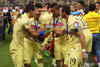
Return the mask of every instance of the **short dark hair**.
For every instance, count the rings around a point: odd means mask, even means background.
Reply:
[[[43,7],[41,3],[36,3],[35,6],[37,8],[42,8]]]
[[[54,2],[54,3],[51,4],[51,8],[52,8],[58,5],[58,4]]]
[[[60,7],[61,6],[57,5],[52,8],[55,8],[57,10],[61,9],[60,8]]]
[[[95,3],[91,3],[89,6],[89,10],[92,11],[94,11],[96,8],[96,4]]]
[[[48,2],[44,5],[47,5],[47,8],[51,8],[51,3]]]
[[[51,8],[55,8],[56,10],[60,10],[59,9],[61,6],[56,3],[52,3],[51,6]]]
[[[100,4],[100,1],[97,1],[96,4]]]
[[[66,12],[66,14],[70,15],[70,6],[65,6],[65,4],[62,8],[62,12]]]
[[[35,6],[32,4],[28,4],[25,9],[26,14],[27,13],[31,10],[34,11],[35,10]]]
[[[33,1],[31,1],[28,3],[34,5],[36,3]]]
[[[85,5],[83,1],[78,1],[78,3],[82,4],[80,5],[84,7],[84,5]]]

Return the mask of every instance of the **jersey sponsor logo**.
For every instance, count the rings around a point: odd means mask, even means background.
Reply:
[[[74,27],[79,28],[79,23],[76,21],[73,23]]]
[[[33,29],[36,29],[36,27],[35,25],[31,25],[32,30]],[[38,29],[41,27],[39,26],[37,28]]]
[[[47,25],[48,30],[49,29],[53,28],[53,25]]]
[[[64,27],[64,22],[58,22],[56,25],[56,27]]]
[[[96,20],[100,18],[98,17],[95,17],[91,18],[85,18],[88,20],[92,20],[90,19],[94,20],[92,19]]]

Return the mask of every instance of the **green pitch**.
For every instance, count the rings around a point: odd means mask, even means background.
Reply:
[[[6,40],[2,41],[2,45],[0,45],[0,67],[14,67],[10,54],[9,48],[11,40],[11,36],[9,35],[10,36],[6,35]],[[52,64],[52,59],[49,57],[43,56],[44,67],[53,67]],[[91,67],[97,67],[95,63],[94,64],[93,55],[91,55],[90,61],[91,63]],[[34,61],[34,57],[32,60],[32,67],[37,67],[37,65]]]
[[[9,35],[7,35],[6,38],[7,39],[1,42],[0,43],[0,67],[14,67],[12,59],[10,55],[10,50],[9,49],[11,41],[11,36]],[[52,63],[51,65],[52,61],[53,60],[49,57],[43,56],[44,58],[43,57],[44,66],[47,67],[52,67]],[[34,61],[34,57],[32,60],[32,67],[37,67],[37,65]]]

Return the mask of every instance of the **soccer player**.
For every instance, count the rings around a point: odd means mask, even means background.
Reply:
[[[66,22],[60,17],[60,10],[59,12],[60,7],[55,3],[54,2],[51,6],[51,11],[53,15],[53,18],[51,24],[53,25],[54,31],[53,29],[54,37],[54,59],[56,60],[57,66],[58,67],[62,66],[61,65],[61,60],[64,58],[62,57],[63,55],[65,59],[66,50],[66,46],[65,48],[66,44],[66,36],[65,32],[66,24],[65,26]],[[48,38],[49,39],[46,38],[46,42],[49,42],[47,40],[50,40],[51,38],[50,39]],[[45,47],[45,46],[44,45],[44,47]]]
[[[33,54],[35,58],[38,62],[38,67],[43,67],[42,58],[40,51],[41,50],[40,41],[39,43],[37,39],[39,39],[35,37],[37,36],[34,36],[34,38],[31,36],[30,36],[29,32],[27,32],[24,39],[24,63],[25,67],[31,67],[31,62]],[[32,20],[32,25],[31,26],[33,30],[33,32],[39,31],[41,29],[41,25],[40,27],[38,20],[41,14],[42,10],[42,5],[39,3],[35,5],[36,9],[35,8],[34,18],[30,20]],[[40,28],[40,29],[39,30],[39,28]],[[28,33],[28,34],[27,35],[27,33]],[[39,36],[40,36],[40,35],[39,34]],[[41,35],[41,37],[42,37],[42,36]]]
[[[14,26],[13,40],[12,41],[10,45],[10,51],[13,61],[15,67],[24,67],[24,61],[23,63],[24,57],[24,38],[26,31],[30,31],[29,32],[32,37],[37,36],[39,36],[39,31],[35,31],[35,32],[32,30],[31,25],[32,21],[31,23],[30,18],[33,18],[35,13],[35,9],[34,5],[28,4],[26,7],[26,13],[25,13],[18,19],[17,20]],[[40,32],[42,30],[41,28]]]
[[[78,67],[80,64],[82,67],[81,62],[81,57],[84,63],[85,60],[86,62],[87,57],[86,50],[86,46],[85,39],[82,29],[79,24],[79,21],[75,19],[76,18],[71,15],[70,14],[70,7],[68,6],[63,6],[62,9],[62,17],[66,19],[67,22],[68,20],[67,26],[66,24],[67,34],[71,37],[69,38],[68,39],[68,45],[67,43],[68,47],[67,46],[68,50],[66,56],[67,57],[64,61],[64,67]]]
[[[81,27],[82,27],[85,38],[86,44],[86,51],[88,55],[88,60],[86,64],[86,67],[90,67],[89,66],[90,52],[92,51],[92,34],[87,24],[81,17],[75,16],[74,16],[76,20],[78,20]]]
[[[100,14],[96,13],[95,11],[96,7],[95,3],[91,3],[89,6],[89,10],[90,10],[88,14],[86,14],[83,18],[87,23],[89,27],[91,32],[92,32],[93,40],[93,49],[95,50],[97,57],[97,59],[98,67],[100,67],[100,44],[99,46],[100,42],[100,34],[99,29],[100,31],[100,24],[99,26],[100,22]]]
[[[60,16],[60,10],[59,12],[60,7],[59,6],[55,4],[55,7],[54,5],[52,9],[51,9],[53,16],[54,32],[54,54],[57,66],[58,67],[62,66],[61,65],[61,61],[64,57],[65,60],[66,50],[67,52],[66,47],[67,47],[66,44],[66,40],[67,42],[66,37],[67,39],[65,31],[66,27],[66,21],[62,18]]]

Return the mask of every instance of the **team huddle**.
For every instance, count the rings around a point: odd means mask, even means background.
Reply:
[[[75,11],[74,5],[69,5],[63,4],[65,5],[60,5],[56,3],[51,3],[53,4],[48,3],[44,6],[40,4],[42,3],[36,3],[36,4],[32,2],[33,3],[30,3],[26,6],[23,14],[19,17],[14,25],[13,33],[13,37],[12,41],[10,45],[10,51],[13,61],[15,67],[31,67],[32,59],[32,55],[36,59],[38,67],[43,67],[42,54],[44,54],[47,49],[48,51],[49,52],[45,54],[48,56],[51,56],[54,61],[51,62],[54,62],[54,67],[89,67],[89,61],[90,53],[92,50],[92,45],[94,42],[100,44],[99,41],[96,40],[100,40],[99,36],[100,18],[100,14],[95,12],[96,6],[96,4],[95,3],[91,3],[89,6],[89,13],[85,15],[84,10],[82,9],[77,9],[77,11]],[[99,50],[95,50],[98,57],[98,67],[100,67],[100,61],[99,63],[100,58],[99,51],[100,46],[99,46],[95,48]],[[85,5],[81,1],[77,4],[82,6]],[[93,22],[94,23],[89,23],[89,22]],[[99,37],[97,38],[94,37]],[[82,8],[81,6],[80,8]],[[99,4],[100,6],[100,3]]]

